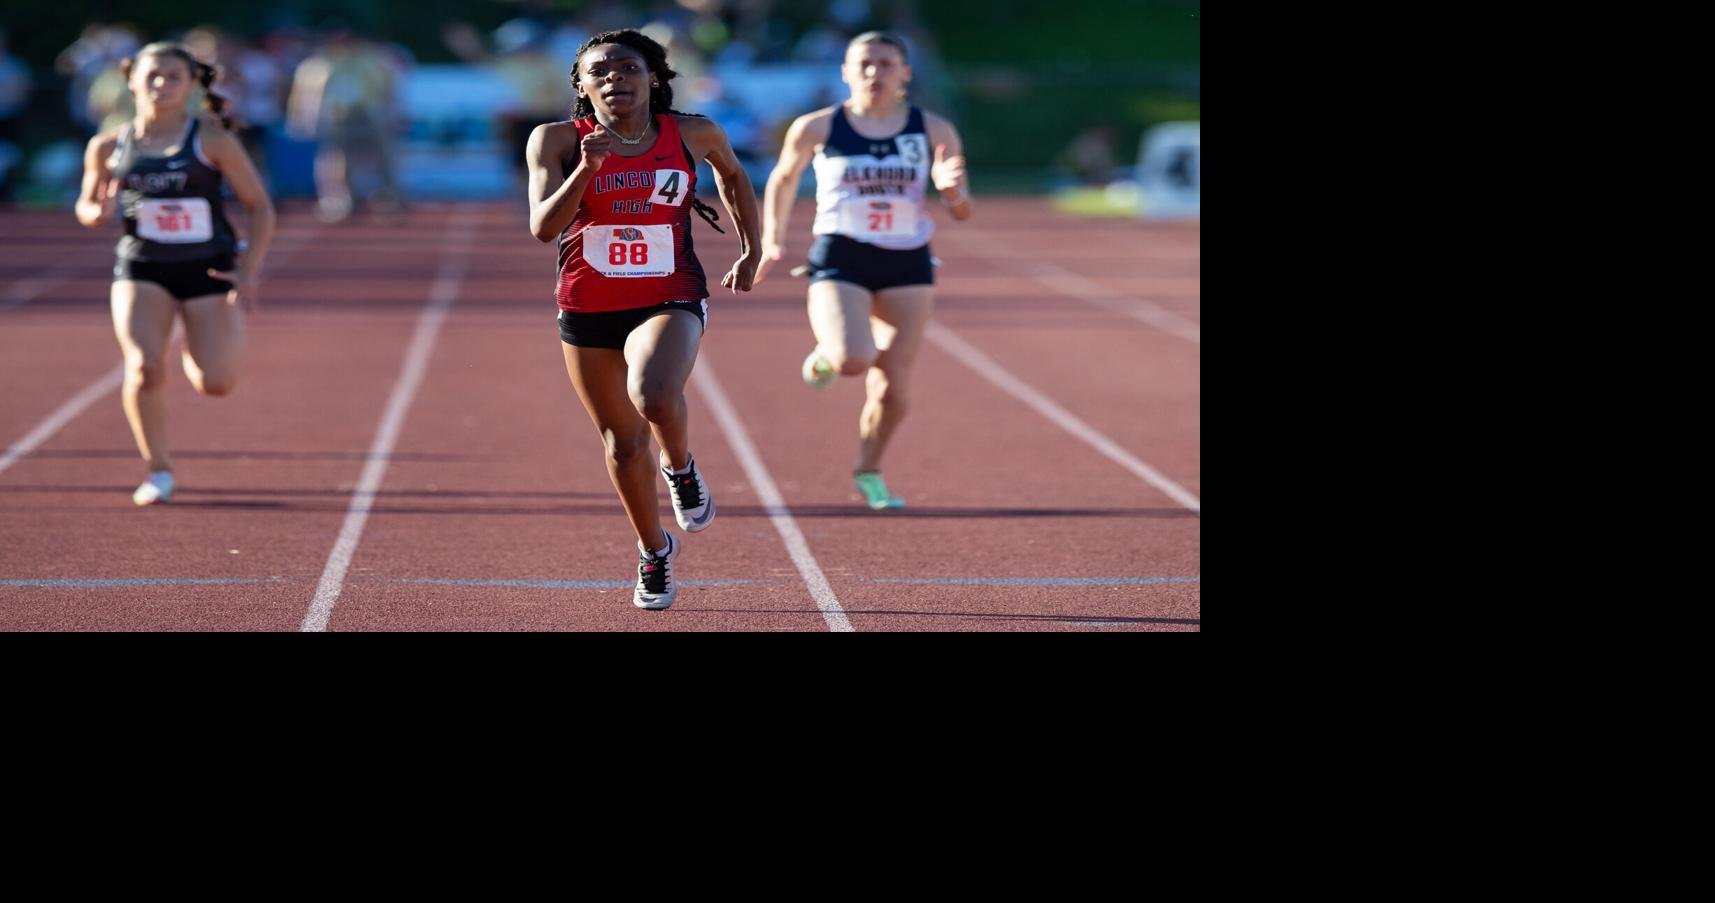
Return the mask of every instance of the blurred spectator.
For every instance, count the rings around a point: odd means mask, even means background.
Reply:
[[[736,155],[742,161],[751,162],[772,154],[775,148],[763,146],[767,138],[760,119],[737,98],[732,96],[717,77],[706,76],[689,83],[685,98],[678,101],[678,106],[686,111],[707,116],[721,124]]]
[[[1053,167],[1055,171],[1083,185],[1106,185],[1114,179],[1116,172],[1115,151],[1116,133],[1111,126],[1100,125],[1087,128],[1080,132],[1055,159]]]
[[[707,56],[685,29],[674,26],[663,21],[648,23],[639,31],[662,45],[668,51],[668,59],[672,61],[671,67],[686,83],[701,79],[707,71]]]
[[[187,31],[180,41],[196,58],[214,64],[218,72],[212,91],[227,101],[227,108],[233,120],[233,129],[260,173],[266,172],[265,147],[265,126],[279,122],[278,103],[267,95],[278,88],[277,80],[268,82],[266,72],[246,63],[262,55],[245,44],[212,25],[202,25]],[[263,77],[260,86],[251,83],[246,73],[257,73]],[[260,112],[265,122],[250,118],[252,112]]]
[[[467,23],[456,23],[443,29],[443,38],[449,47],[467,63],[490,66],[512,89],[512,98],[497,111],[497,129],[507,147],[508,165],[522,181],[526,176],[525,151],[530,135],[537,125],[569,118],[574,98],[566,67],[548,54],[550,31],[542,22],[526,18],[515,18],[502,24],[491,34],[492,54],[485,48],[479,33]]]
[[[827,18],[845,30],[853,32],[861,31],[872,16],[871,0],[831,0],[827,9]]]
[[[849,32],[823,23],[808,30],[795,44],[792,53],[792,59],[799,62],[840,64],[843,60],[847,45],[857,32]]]
[[[92,129],[99,132],[119,127],[133,118],[135,111],[135,101],[117,59],[113,64],[97,74],[89,86],[85,99],[85,111]],[[188,102],[201,105],[201,85],[192,85],[193,96]]]
[[[130,25],[94,23],[86,27],[77,41],[60,52],[55,61],[55,69],[68,79],[67,96],[68,111],[73,121],[85,128],[85,139],[108,126],[103,123],[120,124],[131,116],[130,93],[118,65],[121,60],[134,54],[142,45],[141,35]]]
[[[587,0],[575,19],[563,22],[552,30],[547,40],[546,53],[557,61],[568,78],[577,54],[577,49],[590,37],[600,32],[632,26],[638,18],[630,4],[616,0]]]
[[[27,108],[33,84],[33,78],[27,66],[9,53],[6,32],[0,29],[0,201],[11,197],[12,173],[22,159],[22,152],[17,142],[20,137],[20,126]]]
[[[252,154],[261,170],[265,159],[266,136],[281,129],[284,119],[284,101],[289,71],[281,58],[262,48],[247,46],[240,51],[236,66],[235,79],[242,87],[241,96],[237,99],[236,108],[240,118],[254,128],[260,148],[253,149]]]
[[[317,141],[315,168],[319,216],[330,223],[348,218],[361,200],[370,201],[379,213],[397,213],[403,206],[395,170],[395,134],[400,121],[396,104],[397,69],[403,64],[384,48],[360,36],[342,23],[328,24],[318,50],[297,67],[288,102],[288,131],[295,137]],[[373,174],[380,184],[371,195],[355,190],[365,174]]]

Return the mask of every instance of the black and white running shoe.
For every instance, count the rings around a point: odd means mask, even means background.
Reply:
[[[716,511],[713,501],[692,457],[689,461],[689,472],[685,474],[675,474],[666,460],[663,452],[661,472],[666,480],[671,494],[676,521],[683,530],[690,533],[701,532],[711,525]]]
[[[672,572],[673,561],[677,553],[677,543],[668,531],[662,531],[667,538],[667,548],[663,554],[655,555],[640,546],[637,583],[634,592],[634,605],[639,608],[653,610],[667,609],[673,602],[678,588]]]

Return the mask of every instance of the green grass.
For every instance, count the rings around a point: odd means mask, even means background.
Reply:
[[[1113,217],[1132,218],[1138,215],[1138,197],[1123,190],[1097,187],[1079,187],[1057,191],[1052,196],[1052,205],[1056,210],[1073,215],[1092,217]]]

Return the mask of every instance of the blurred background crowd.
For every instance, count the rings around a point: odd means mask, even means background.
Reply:
[[[1194,0],[1078,0],[1058,6],[1002,0],[278,0],[265,4],[187,0],[73,0],[59,4],[11,2],[0,15],[0,203],[67,207],[75,195],[84,143],[95,132],[126,120],[133,110],[118,62],[152,40],[176,40],[223,71],[214,89],[229,99],[237,127],[276,198],[315,199],[319,216],[333,222],[365,209],[384,215],[416,199],[518,197],[522,203],[524,141],[535,124],[567,118],[573,100],[568,77],[577,46],[599,30],[638,27],[668,47],[678,110],[709,115],[721,124],[760,189],[792,117],[846,97],[838,69],[849,37],[870,29],[893,30],[910,45],[913,100],[949,115],[963,132],[978,192],[1035,192],[1076,185],[1103,186],[1131,178],[1154,127],[1200,120],[1200,4]],[[1164,151],[1157,163],[1169,177],[1194,179],[1184,160]]]

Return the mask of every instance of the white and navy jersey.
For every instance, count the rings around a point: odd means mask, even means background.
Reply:
[[[130,123],[123,127],[109,165],[112,176],[120,181],[119,210],[123,218],[124,233],[116,248],[120,259],[155,262],[182,262],[233,254],[236,246],[235,234],[225,216],[221,194],[223,176],[203,152],[199,132],[201,121],[193,115],[175,154],[163,157],[141,155],[135,147]]]
[[[911,107],[904,128],[891,138],[869,139],[853,130],[843,105],[835,109],[828,138],[813,160],[817,183],[817,205],[813,231],[814,235],[837,234],[892,250],[909,250],[927,245],[935,226],[923,207],[932,159],[924,114],[920,107]]]

